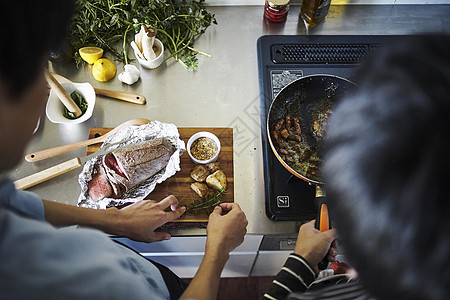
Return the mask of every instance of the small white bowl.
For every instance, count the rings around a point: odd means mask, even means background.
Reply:
[[[216,161],[219,155],[221,148],[220,140],[218,139],[216,135],[215,135],[210,132],[202,131],[204,132],[198,132],[191,136],[188,141],[187,144],[187,150],[188,154],[195,163],[200,164],[208,164],[208,163]],[[191,147],[194,141],[202,137],[206,137],[209,138],[213,140],[217,146],[217,151],[213,157],[207,160],[200,160],[195,158],[191,153]]]
[[[162,64],[164,57],[164,46],[162,42],[159,39],[155,38],[154,43],[155,41],[155,46],[161,50],[160,54],[154,59],[152,60],[148,60],[142,59],[140,58],[138,53],[136,53],[136,50],[134,50],[135,56],[142,67],[149,69],[153,69],[158,67]]]
[[[67,91],[69,95],[74,91],[76,91],[82,95],[88,104],[87,110],[83,115],[76,119],[69,119],[64,116],[64,106],[52,88],[50,92],[48,100],[46,107],[46,114],[49,120],[54,123],[65,124],[78,124],[83,122],[87,120],[92,116],[95,105],[96,99],[96,95],[94,89],[90,83],[75,83],[67,82],[60,85]]]

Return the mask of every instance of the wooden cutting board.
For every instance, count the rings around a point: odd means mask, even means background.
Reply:
[[[181,170],[173,176],[162,183],[157,185],[155,190],[146,198],[159,201],[171,194],[176,196],[181,205],[187,205],[201,198],[190,188],[190,184],[195,181],[190,177],[190,173],[196,164],[191,159],[186,150],[181,157]],[[221,143],[221,151],[219,155],[218,162],[220,162],[220,167],[227,177],[227,193],[222,195],[223,202],[234,202],[233,151],[233,128],[201,128],[187,127],[185,128],[178,128],[180,134],[180,138],[187,144],[188,139],[197,132],[202,131],[208,131],[216,135],[219,139]],[[177,220],[172,223],[203,223],[208,221],[209,212],[201,211],[196,214],[186,214]],[[108,133],[113,128],[91,128],[89,132],[89,139]],[[87,153],[88,155],[98,150],[102,143],[87,146]]]

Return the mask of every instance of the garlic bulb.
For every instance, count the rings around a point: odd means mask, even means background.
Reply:
[[[120,73],[118,76],[119,81],[120,81],[129,85],[131,85],[138,81],[140,77],[140,73],[139,69],[135,66],[130,64],[128,64],[124,66],[124,72]]]

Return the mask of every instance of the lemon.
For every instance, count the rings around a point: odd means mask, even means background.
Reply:
[[[84,47],[79,49],[79,53],[82,59],[86,61],[87,63],[92,64],[96,61],[102,57],[103,53],[103,49],[96,47]]]
[[[111,60],[104,58],[103,58],[96,60],[92,67],[92,73],[95,79],[99,81],[107,81],[111,79],[115,76],[116,72],[116,66]]]

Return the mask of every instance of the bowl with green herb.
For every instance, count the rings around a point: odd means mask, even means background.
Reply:
[[[90,83],[75,83],[68,82],[60,84],[66,91],[81,110],[82,114],[78,118],[66,108],[52,89],[50,92],[46,108],[46,114],[49,120],[54,123],[65,124],[78,124],[88,120],[92,116],[96,100],[96,95],[94,89]]]

